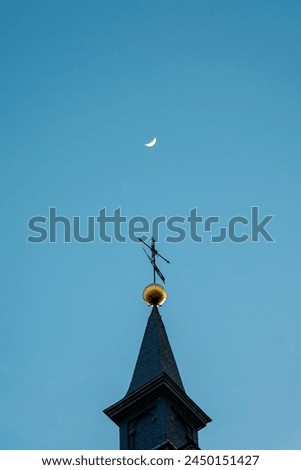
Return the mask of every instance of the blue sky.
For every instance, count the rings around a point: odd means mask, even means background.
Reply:
[[[224,224],[234,215],[249,217],[252,206],[259,206],[261,215],[276,215],[268,227],[275,242],[219,243],[184,241],[180,243],[158,243],[162,253],[173,262],[168,266],[159,265],[167,279],[168,302],[160,309],[187,393],[214,421],[200,433],[200,447],[207,449],[299,449],[301,440],[300,378],[300,100],[300,32],[301,6],[298,1],[182,1],[178,0],[26,1],[2,1],[0,21],[1,78],[1,250],[1,324],[0,361],[1,377],[0,440],[2,449],[118,449],[118,428],[101,412],[127,392],[149,311],[141,298],[142,289],[151,281],[151,270],[140,246],[133,242],[64,243],[60,229],[57,243],[28,243],[28,220],[35,215],[47,216],[50,206],[66,217],[80,216],[85,230],[85,220],[105,207],[109,215],[119,206],[126,217],[141,215],[150,220],[159,215],[185,217],[194,206],[203,217],[220,216]],[[150,150],[143,146],[156,135],[158,144]]]

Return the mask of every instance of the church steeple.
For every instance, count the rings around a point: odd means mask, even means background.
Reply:
[[[159,255],[153,241],[151,246],[152,254],[150,258],[154,272],[154,284],[147,286],[143,293],[143,298],[153,308],[147,324],[132,379],[126,395],[119,401],[103,411],[120,427],[120,449],[134,449],[138,450],[159,449],[199,449],[198,442],[198,431],[206,426],[212,420],[188,396],[185,391],[158,307],[165,301],[167,295],[165,289],[156,283],[155,272],[164,281],[164,277],[156,265],[155,256]]]
[[[205,427],[211,420],[186,394],[168,339],[165,328],[158,310],[157,306],[153,306],[146,328],[131,383],[125,397],[104,411],[120,428],[120,449],[199,449],[197,431]]]
[[[127,395],[133,392],[156,377],[164,373],[168,376],[184,391],[184,388],[178,369],[173,353],[169,343],[165,328],[158,310],[157,306],[153,306],[152,311],[147,324],[130,386]]]

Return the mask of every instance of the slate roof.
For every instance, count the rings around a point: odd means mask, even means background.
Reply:
[[[159,312],[157,306],[153,307],[147,324],[137,360],[132,379],[126,396],[134,392],[138,389],[163,373],[165,373],[185,392],[175,359],[168,339],[166,331]]]

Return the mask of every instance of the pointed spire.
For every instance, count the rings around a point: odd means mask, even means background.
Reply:
[[[157,306],[153,306],[152,311],[147,324],[143,339],[130,386],[126,396],[137,390],[139,388],[163,373],[167,374],[183,391],[185,391],[169,341],[167,335],[165,328],[158,310]]]

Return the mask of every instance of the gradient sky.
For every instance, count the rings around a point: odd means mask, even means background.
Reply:
[[[104,206],[109,214],[118,206],[127,217],[141,215],[150,220],[159,215],[185,217],[194,206],[203,217],[220,216],[225,224],[233,215],[250,216],[251,206],[259,206],[261,215],[275,215],[268,228],[276,242],[240,243],[196,243],[188,238],[180,243],[159,242],[158,249],[173,263],[160,266],[167,279],[168,302],[160,309],[187,393],[214,421],[199,434],[202,449],[301,449],[300,356],[300,213],[301,5],[299,1],[261,0],[190,0],[84,0],[1,1],[0,13],[1,87],[0,127],[1,177],[1,238],[0,445],[2,449],[118,449],[118,428],[101,411],[123,397],[127,391],[150,310],[141,300],[142,289],[152,280],[151,269],[140,245],[133,242],[64,243],[61,229],[56,243],[28,243],[28,219],[36,215],[48,216],[49,207],[56,207],[60,216],[81,216],[83,233],[87,216],[96,216]],[[159,143],[151,150],[143,146],[156,135]]]

